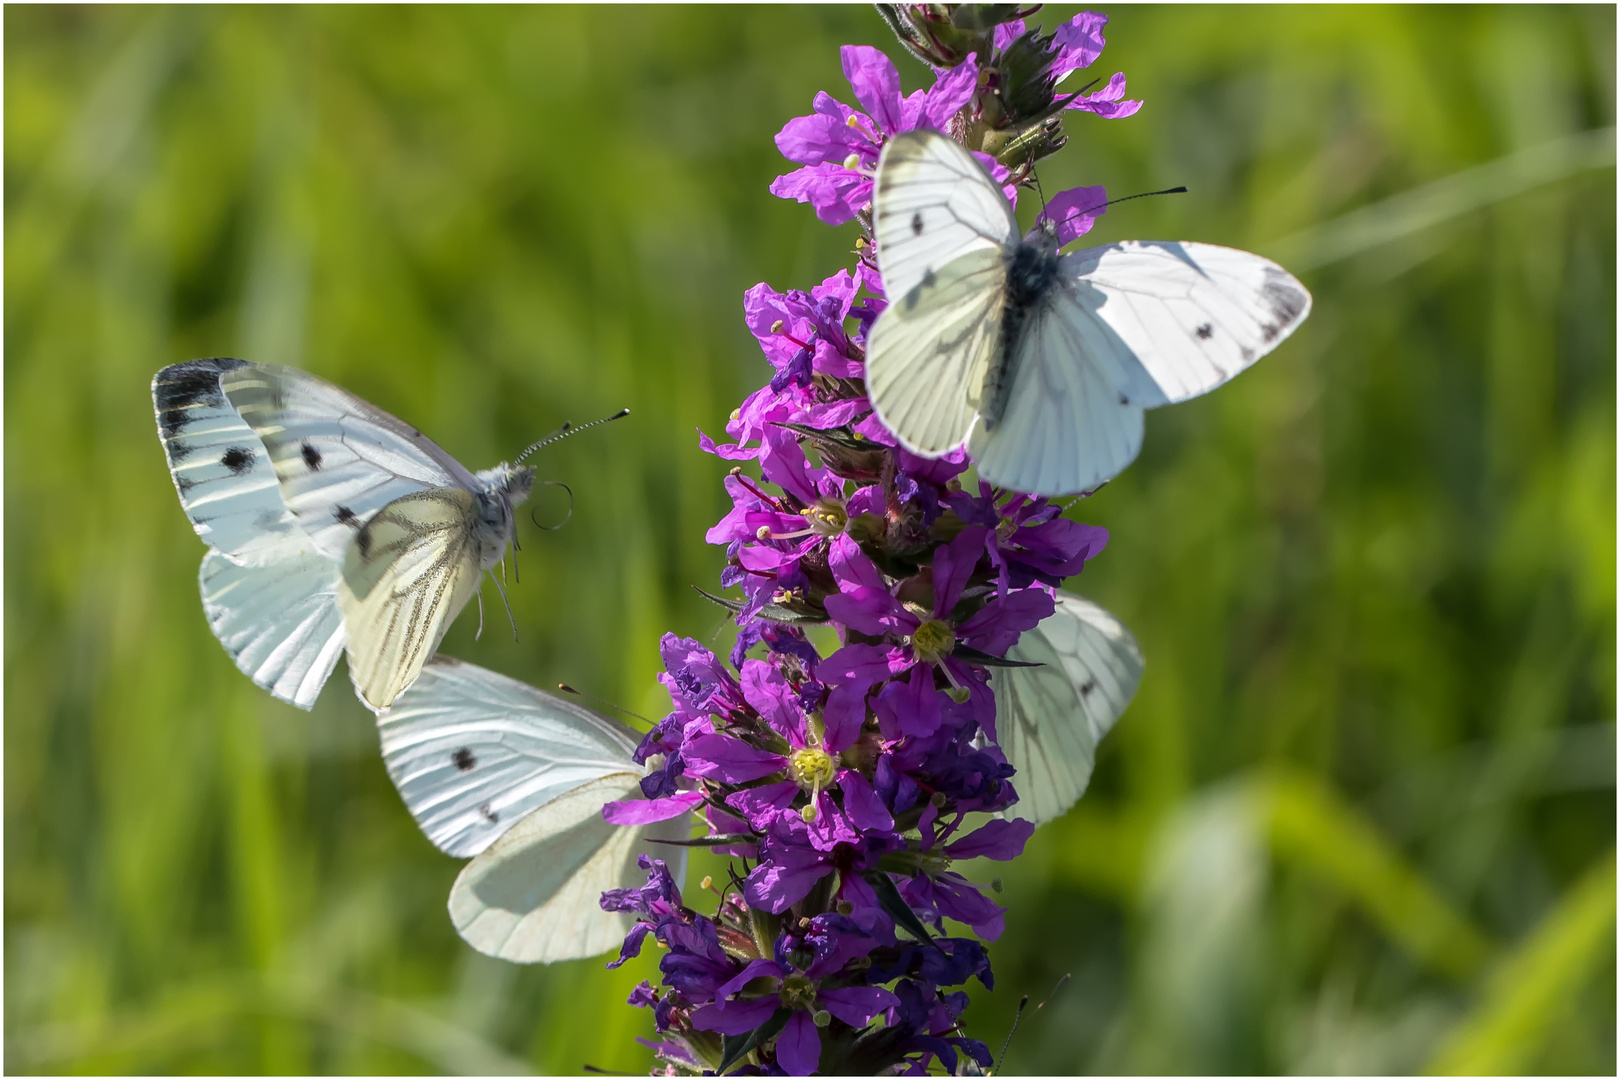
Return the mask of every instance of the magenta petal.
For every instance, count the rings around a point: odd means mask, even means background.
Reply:
[[[1060,192],[1048,202],[1042,216],[1053,222],[1056,227],[1057,242],[1060,247],[1091,230],[1096,219],[1106,212],[1107,195],[1104,186],[1078,187]]]
[[[940,693],[936,690],[933,669],[929,664],[918,664],[913,668],[909,680],[894,680],[882,688],[874,705],[874,710],[885,725],[884,736],[891,739],[906,735],[925,737],[937,731],[942,721]]]
[[[1053,44],[1057,57],[1051,69],[1052,74],[1059,78],[1071,71],[1087,67],[1097,59],[1105,45],[1103,30],[1108,21],[1108,16],[1092,12],[1083,12],[1055,30]]]
[[[789,808],[801,789],[795,781],[788,780],[773,784],[744,789],[728,795],[725,800],[726,804],[737,810],[756,831],[764,832],[781,812]]]
[[[731,1005],[748,1005],[749,1001],[737,1002],[728,1002],[724,999],[741,990],[753,979],[764,976],[780,977],[786,973],[774,959],[762,958],[750,962],[739,974],[717,988],[714,992],[717,1008],[724,1009]]]
[[[867,46],[844,46],[841,50],[842,67],[857,100],[877,124],[884,134],[893,135],[899,133],[901,122],[901,98],[898,72],[891,60],[880,50]]]
[[[890,991],[876,987],[849,987],[837,989],[823,990],[817,996],[818,1003],[835,1017],[854,1027],[864,1027],[876,1014],[900,1005],[900,999]]]
[[[777,1063],[789,1076],[811,1076],[818,1066],[821,1047],[819,1031],[816,1027],[810,1014],[800,1009],[791,1016],[778,1038],[775,1051]]]
[[[933,562],[933,578],[935,598],[935,617],[946,618],[956,604],[965,586],[984,551],[984,542],[989,530],[983,525],[966,528],[951,543],[936,550]]]
[[[666,798],[651,800],[640,799],[606,803],[603,808],[603,817],[609,824],[633,826],[669,820],[688,812],[703,800],[700,792],[683,792]]]
[[[957,628],[958,638],[972,641],[975,647],[994,656],[1000,656],[1015,643],[1022,632],[1033,628],[1055,611],[1055,603],[1051,595],[1038,587],[1011,592],[1005,599],[991,602]]]
[[[981,857],[1002,861],[1010,860],[1021,854],[1034,829],[1034,823],[1021,819],[1008,820],[993,820],[973,832],[946,846],[945,853],[953,859],[965,859]]]
[[[748,876],[744,884],[744,895],[751,906],[779,914],[809,893],[818,881],[834,869],[824,863],[820,854],[809,848],[781,846],[773,848],[768,860],[761,861]]]
[[[787,159],[799,164],[812,165],[827,161],[842,162],[854,148],[857,138],[862,142],[867,141],[845,123],[827,115],[814,114],[791,119],[774,138],[778,149]]]
[[[971,101],[976,90],[979,71],[976,54],[971,54],[964,62],[940,75],[934,86],[928,93],[924,114],[933,128],[946,132],[955,114]]]
[[[725,783],[739,783],[761,778],[785,770],[787,762],[782,756],[758,749],[732,736],[719,734],[707,734],[689,738],[682,749],[687,774],[719,780]]]
[[[749,659],[744,662],[740,675],[743,697],[771,727],[798,746],[806,745],[802,714],[798,707],[795,694],[776,666],[759,660]]]
[[[858,543],[846,534],[841,534],[830,544],[829,563],[834,575],[841,588],[864,587],[886,592],[885,579],[873,562],[861,551]]]
[[[852,590],[828,596],[823,601],[827,611],[833,620],[866,634],[878,636],[888,633],[903,635],[913,632],[919,624],[917,619],[885,590],[856,585]]]
[[[894,826],[893,818],[881,799],[863,775],[852,770],[847,770],[839,777],[839,784],[844,796],[843,801],[844,809],[852,823],[861,830],[891,830]]]
[[[691,1022],[694,1028],[719,1032],[726,1035],[740,1035],[752,1031],[772,1016],[780,1005],[780,999],[774,995],[734,1002],[723,1010],[716,1004],[705,1005],[691,1013]]]

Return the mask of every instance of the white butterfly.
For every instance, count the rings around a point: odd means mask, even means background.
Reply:
[[[1119,473],[1140,451],[1144,409],[1187,400],[1228,381],[1286,338],[1310,312],[1311,296],[1297,280],[1269,260],[1245,252],[1193,242],[1127,241],[1058,256],[1054,234],[1040,226],[1024,238],[999,187],[967,151],[938,132],[916,131],[896,136],[885,145],[875,180],[874,218],[879,266],[890,303],[867,336],[866,384],[875,412],[909,450],[934,458],[966,442],[982,477],[1002,487],[1045,496],[1089,491]]]
[[[452,921],[465,940],[483,953],[516,962],[547,962],[591,956],[616,946],[630,927],[630,915],[602,911],[597,901],[604,889],[642,885],[647,878],[636,862],[642,852],[665,860],[679,885],[686,869],[685,847],[652,844],[653,839],[686,839],[690,816],[638,827],[611,826],[601,817],[604,803],[640,797],[638,785],[646,770],[631,758],[639,738],[628,728],[581,706],[493,672],[438,655],[426,664],[416,682],[377,718],[386,766],[408,808],[432,842],[450,855],[475,856],[458,877],[448,901]]]
[[[1020,796],[1015,813],[1038,824],[1061,816],[1083,795],[1091,776],[1097,745],[1128,705],[1140,683],[1144,661],[1133,636],[1114,616],[1090,601],[1059,591],[1055,613],[1021,636],[1006,658],[1041,666],[992,668],[991,685],[996,699],[998,744],[1017,772],[1012,780]]]
[[[221,358],[172,365],[157,373],[152,387],[159,428],[180,500],[199,535],[214,549],[203,560],[202,592],[211,627],[243,671],[277,696],[305,708],[311,707],[345,643],[356,692],[373,709],[385,708],[414,678],[476,589],[479,573],[502,559],[514,532],[513,508],[530,492],[532,471],[518,463],[472,474],[416,429],[330,383],[302,371]]]

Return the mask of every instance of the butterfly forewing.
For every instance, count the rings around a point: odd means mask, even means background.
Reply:
[[[884,147],[876,178],[873,209],[878,258],[886,295],[892,304],[898,302],[958,258],[977,251],[1001,252],[1018,238],[1018,227],[1007,199],[970,154],[958,144],[934,132],[918,131],[895,136]]]
[[[1033,630],[1024,633],[1007,657],[1041,666],[993,669],[991,678],[997,706],[997,734],[1001,748],[1017,772],[1012,780],[1019,794],[1018,813],[1038,824],[1061,816],[1080,798],[1089,783],[1098,743],[1126,708],[1139,685],[1144,661],[1133,637],[1110,613],[1083,598],[1060,592],[1056,611]]]
[[[340,574],[336,563],[315,551],[291,555],[277,562],[258,566],[240,566],[216,551],[206,553],[198,578],[205,614],[214,633],[242,672],[277,698],[310,710],[342,651],[345,639],[343,624],[336,602]]]
[[[551,962],[592,956],[618,946],[632,921],[628,914],[603,912],[598,901],[604,889],[644,885],[647,874],[636,865],[642,852],[665,861],[678,885],[685,876],[686,849],[653,843],[654,839],[685,839],[690,831],[690,816],[684,815],[668,821],[635,828],[610,825],[601,817],[604,803],[638,796],[639,773],[626,773],[594,780],[546,804],[522,819],[465,867],[453,886],[448,905],[452,921],[464,939],[486,955],[521,963]]]
[[[229,357],[190,361],[165,367],[153,378],[152,393],[160,435],[179,498],[199,537],[234,562],[249,564],[272,563],[290,554],[311,550],[313,545],[283,504],[276,476],[264,444],[228,401],[220,385],[221,374],[249,365]]]
[[[409,494],[388,504],[356,532],[344,558],[338,598],[348,632],[348,657],[351,677],[362,700],[374,710],[386,708],[417,676],[453,620],[475,592],[480,566],[480,548],[475,496],[462,488],[440,488]]]
[[[440,655],[426,664],[416,682],[377,718],[383,754],[389,773],[409,809],[428,837],[445,853],[466,858],[477,854],[528,813],[575,787],[607,776],[642,772],[632,757],[638,739],[629,729],[584,707],[493,672]]]
[[[1154,386],[1155,396],[1135,401],[1146,408],[1183,401],[1210,391],[1240,373],[1287,338],[1308,315],[1312,301],[1307,289],[1279,266],[1259,256],[1229,248],[1190,242],[1129,241],[1076,252],[1063,258],[1063,277],[1096,290],[1097,301],[1089,305],[1135,356]]]
[[[477,489],[477,480],[462,466],[414,428],[348,392],[303,371],[250,363],[226,372],[220,381],[227,398],[268,449],[286,506],[323,553],[341,559],[359,527],[389,503],[409,494],[437,488]]]

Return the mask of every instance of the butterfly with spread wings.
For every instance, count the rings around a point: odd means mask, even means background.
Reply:
[[[692,819],[683,806],[674,818],[641,826],[615,826],[602,818],[605,803],[641,797],[638,785],[646,770],[632,759],[639,738],[628,728],[581,706],[518,681],[445,656],[436,656],[425,665],[418,679],[377,719],[385,764],[404,801],[430,841],[450,855],[472,857],[452,888],[448,908],[460,935],[482,953],[517,962],[548,962],[591,956],[618,945],[630,927],[628,915],[602,911],[597,899],[605,889],[643,884],[646,875],[636,864],[641,853],[664,859],[678,884],[684,876],[687,849],[654,842],[686,839]]]
[[[476,591],[479,574],[499,563],[514,535],[513,508],[529,494],[533,472],[518,461],[473,474],[419,431],[341,388],[298,370],[217,357],[169,366],[155,376],[152,389],[159,429],[181,504],[209,549],[200,574],[204,606],[212,629],[243,672],[277,697],[308,709],[345,648],[356,693],[373,709],[386,708],[418,675],[452,622]]]
[[[873,214],[878,262],[889,304],[867,335],[866,386],[877,415],[910,451],[935,458],[966,443],[982,477],[1001,487],[1047,497],[1088,491],[1120,473],[1141,449],[1144,410],[1193,398],[1227,382],[1283,341],[1308,315],[1312,297],[1299,282],[1277,265],[1252,253],[1192,242],[1129,241],[1058,255],[1055,232],[1043,221],[1024,238],[1002,190],[966,149],[939,133],[921,130],[895,136],[885,145],[876,174]]]

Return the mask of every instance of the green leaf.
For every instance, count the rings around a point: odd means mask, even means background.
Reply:
[[[901,896],[890,875],[882,870],[868,870],[863,873],[863,877],[875,890],[881,907],[900,925],[919,941],[929,944],[934,944],[926,927]]]

